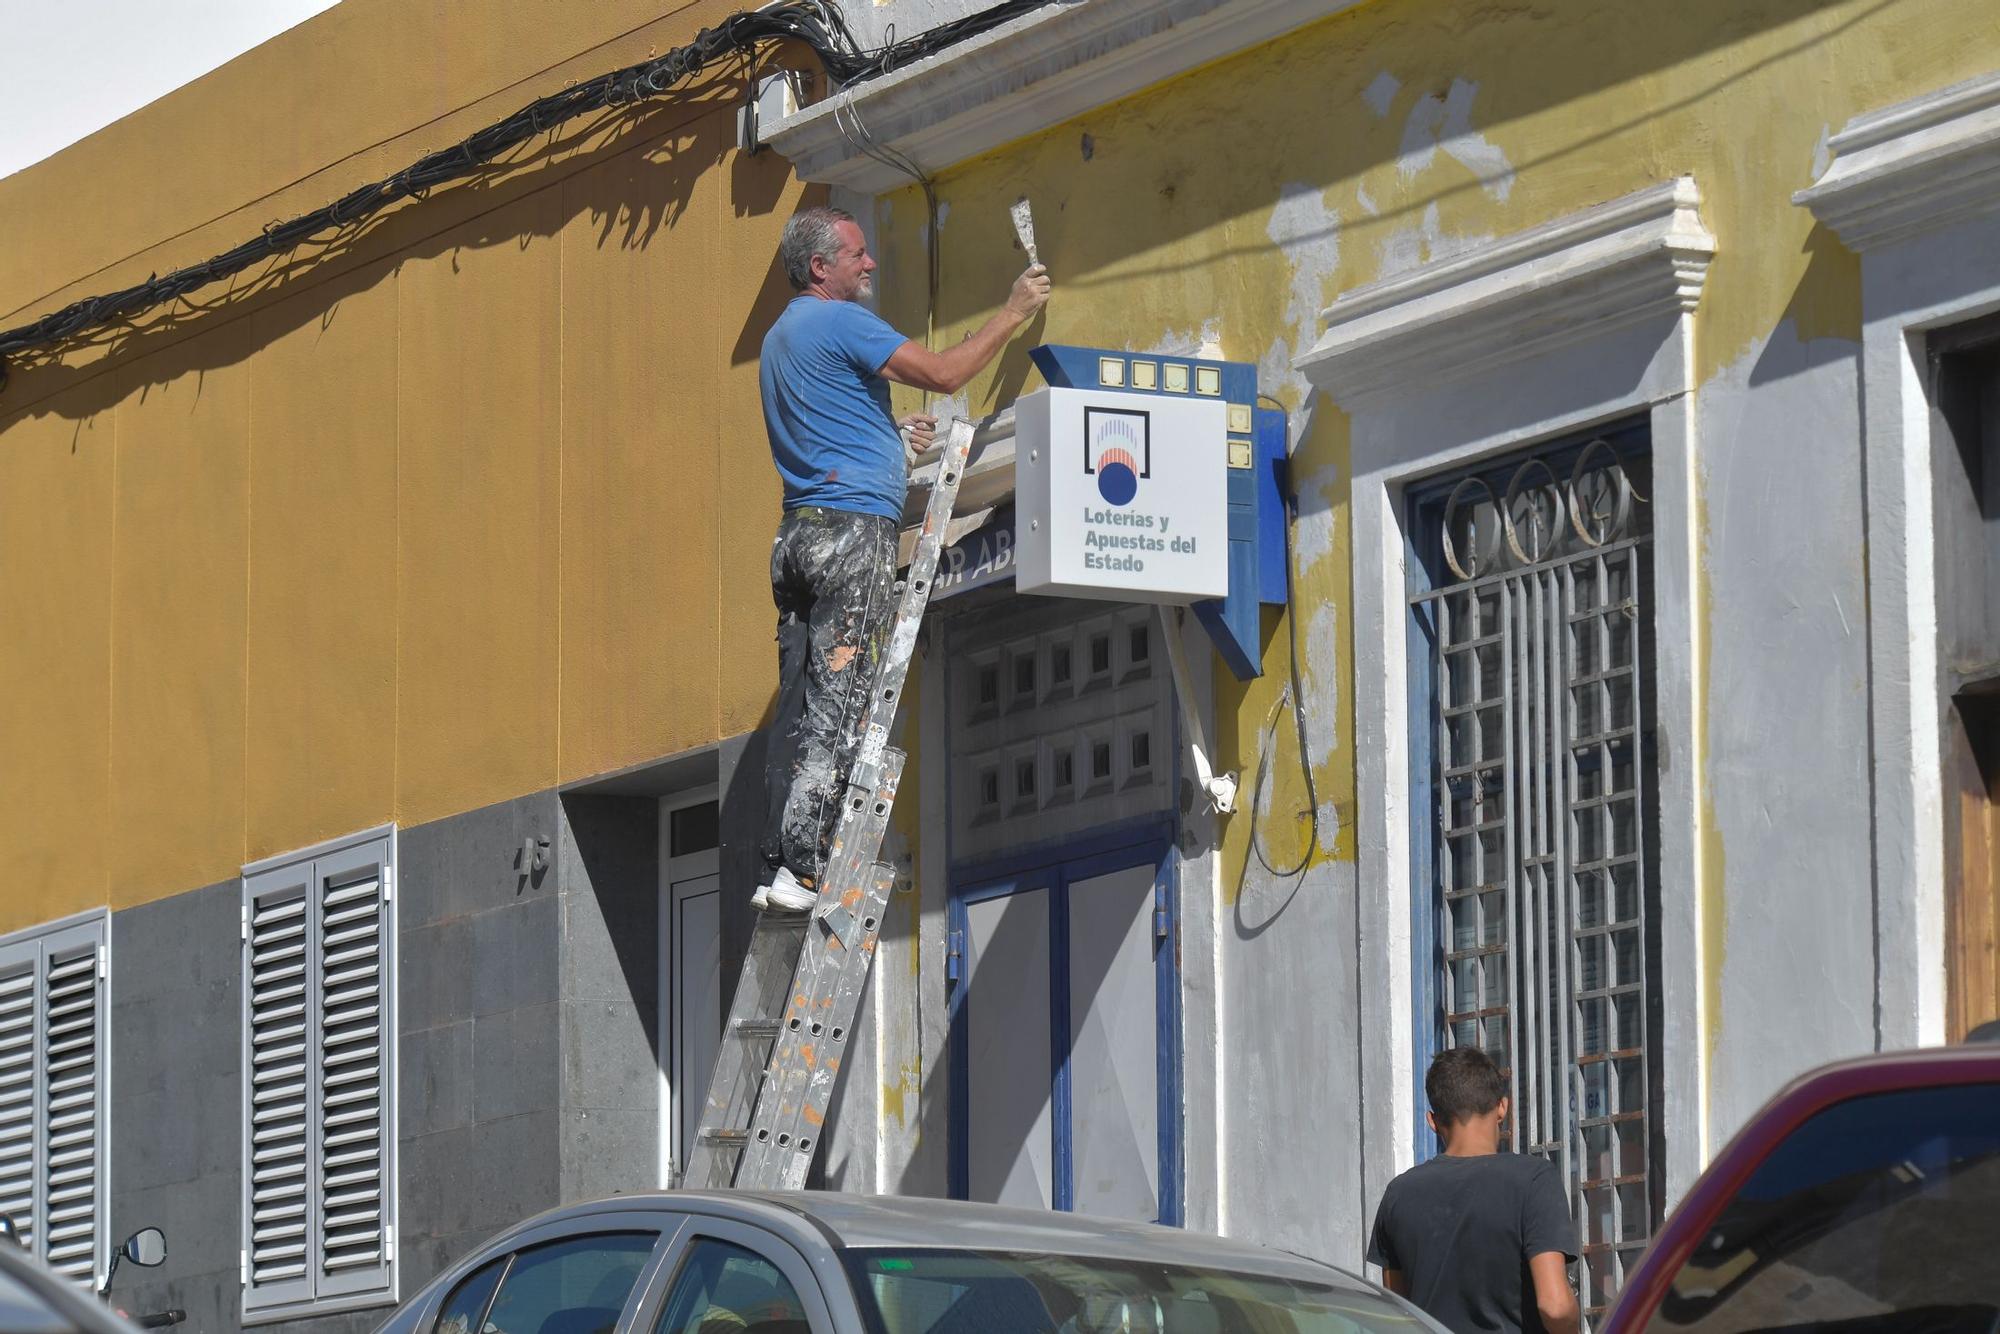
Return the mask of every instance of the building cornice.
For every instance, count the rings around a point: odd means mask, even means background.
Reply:
[[[1553,347],[1601,336],[1604,332],[1663,314],[1690,312],[1699,299],[1716,243],[1699,218],[1699,194],[1693,179],[1683,177],[1341,295],[1322,313],[1326,332],[1293,365],[1338,402],[1400,392],[1418,392],[1441,376],[1455,376],[1546,353]]]
[[[1854,118],[1827,142],[1835,161],[1816,184],[1793,195],[1852,250],[1862,251],[1946,226],[1982,213],[2000,211],[2000,73],[1952,86],[1939,92]]]
[[[1360,0],[1053,0],[1049,5],[922,61],[835,94],[764,127],[764,139],[789,159],[799,177],[874,195],[909,183],[909,177],[864,152],[857,140],[864,137],[912,159],[926,174],[939,171],[1196,67],[1271,40],[1290,30],[1348,8]]]

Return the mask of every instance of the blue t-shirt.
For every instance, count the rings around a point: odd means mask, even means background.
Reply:
[[[784,509],[810,506],[899,518],[908,485],[902,443],[893,420],[888,383],[878,372],[906,339],[872,311],[855,303],[801,295],[793,299],[763,340],[760,376],[762,403],[773,458],[784,484]]]

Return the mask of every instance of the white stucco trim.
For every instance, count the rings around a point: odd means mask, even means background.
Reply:
[[[1441,265],[1353,292],[1330,307],[1328,333],[1295,364],[1351,414],[1355,644],[1380,647],[1377,661],[1356,663],[1357,809],[1365,1192],[1372,1203],[1391,1175],[1414,1162],[1415,1085],[1411,972],[1411,875],[1405,490],[1413,481],[1543,439],[1644,412],[1652,432],[1657,654],[1654,677],[1662,760],[1659,770],[1664,1110],[1669,1202],[1687,1190],[1707,1156],[1699,915],[1702,729],[1697,702],[1702,663],[1694,605],[1700,538],[1694,514],[1693,314],[1714,242],[1698,218],[1699,195],[1692,180],[1679,180],[1492,244]],[[1500,346],[1508,338],[1530,343],[1517,353]]]
[[[1945,706],[1938,656],[1931,407],[1927,381],[1926,334],[2000,309],[2000,74],[1857,117],[1828,142],[1840,155],[1818,184],[1793,197],[1861,254],[1863,309],[1863,419],[1868,545],[1872,757],[1878,930],[1877,998],[1880,1046],[1890,1049],[1943,1042],[1946,1016],[1944,786],[1940,736]]]
[[[1563,346],[1654,315],[1694,309],[1716,244],[1698,216],[1699,195],[1691,178],[1680,178],[1339,296],[1323,314],[1326,332],[1294,365],[1344,405],[1380,392],[1395,396],[1410,379],[1481,370],[1501,363],[1543,357]]]
[[[1795,194],[1794,202],[1808,208],[1857,252],[1872,249],[2000,209],[2000,72],[1854,118],[1827,142],[1836,160],[1816,184]]]
[[[858,122],[867,136],[911,158],[927,173],[933,173],[1194,68],[1257,45],[1349,7],[1359,0],[1054,0],[1048,6],[912,65],[837,93],[765,127],[764,139],[789,159],[799,177],[873,194],[908,184],[908,176],[864,153],[851,136]]]

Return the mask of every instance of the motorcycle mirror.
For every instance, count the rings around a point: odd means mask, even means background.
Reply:
[[[126,1240],[122,1249],[125,1258],[143,1267],[156,1267],[162,1264],[167,1256],[166,1238],[159,1227],[147,1227],[133,1234]]]
[[[18,1230],[14,1220],[10,1214],[0,1213],[0,1239],[19,1245],[19,1239]]]

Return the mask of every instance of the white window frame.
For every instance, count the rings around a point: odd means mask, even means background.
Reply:
[[[1654,495],[1656,735],[1673,759],[1657,772],[1660,884],[1683,887],[1661,897],[1663,1131],[1668,1204],[1684,1194],[1706,1157],[1701,1046],[1699,804],[1696,782],[1703,760],[1696,708],[1702,656],[1692,613],[1698,544],[1692,509],[1695,448],[1692,364],[1693,316],[1716,245],[1699,218],[1699,191],[1684,177],[1344,294],[1325,312],[1326,332],[1294,365],[1350,414],[1354,643],[1376,646],[1380,658],[1356,669],[1358,884],[1370,888],[1359,900],[1363,1087],[1378,1090],[1363,1110],[1364,1193],[1372,1201],[1415,1157],[1416,1087],[1411,940],[1412,880],[1406,622],[1410,551],[1404,491],[1414,482],[1597,424],[1645,414],[1650,422]]]
[[[108,911],[100,907],[0,937],[0,972],[9,971],[27,959],[33,975],[36,1055],[31,1080],[34,1091],[30,1153],[34,1177],[30,1249],[37,1256],[46,1256],[47,1238],[44,1164],[49,1149],[45,1112],[46,1073],[47,973],[49,955],[87,945],[94,947],[96,959],[94,1112],[95,1174],[92,1250],[88,1274],[94,1287],[103,1283],[109,1247],[110,1154],[110,955]]]
[[[1793,197],[1861,257],[1863,427],[1869,567],[1872,776],[1875,808],[1875,886],[1879,915],[1877,985],[1882,1045],[1888,1049],[1942,1043],[1946,1027],[1944,775],[1942,767],[1931,408],[1926,390],[1928,334],[2000,311],[2000,74],[1993,74],[1857,117],[1828,140],[1835,159],[1817,183]]]
[[[240,1282],[243,1324],[250,1325],[391,1305],[399,1300],[398,1215],[398,1037],[397,960],[399,945],[396,867],[399,839],[395,825],[384,825],[244,866],[241,881],[241,1130]],[[309,1185],[306,1277],[286,1283],[257,1287],[251,1281],[252,1100],[251,946],[256,899],[298,883],[310,908],[324,891],[322,867],[370,860],[380,868],[382,895],[378,988],[381,1018],[380,1170],[384,1257],[379,1265],[350,1273],[323,1292],[319,1285],[325,1274],[317,1248],[321,1239],[311,1202],[318,1199],[316,1184]],[[309,1183],[318,1179],[324,1147],[312,1139],[306,1156]],[[315,978],[320,956],[316,926],[308,933],[307,970]],[[309,1014],[308,1050],[322,1018],[314,1007]],[[314,979],[307,993],[316,1007],[318,984]],[[308,1100],[308,1126],[315,1124]]]

